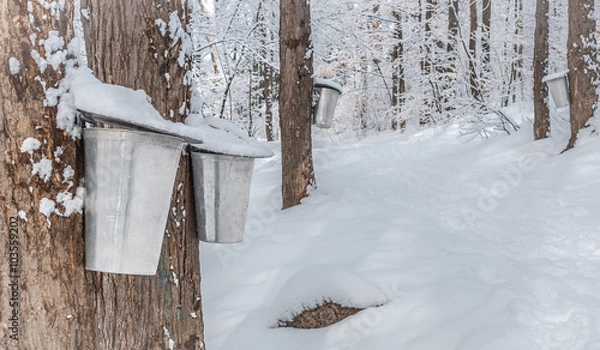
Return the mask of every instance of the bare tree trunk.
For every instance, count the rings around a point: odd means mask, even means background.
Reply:
[[[517,100],[517,96],[516,87],[522,83],[522,73],[523,61],[522,63],[523,45],[522,40],[519,39],[513,43],[513,58],[511,68],[511,73],[509,89],[509,101],[516,102]],[[523,23],[522,19],[523,13],[523,0],[515,0],[514,15],[515,13],[515,38],[520,38],[523,31]]]
[[[403,29],[402,24],[403,19],[401,13],[397,11],[393,11],[392,14],[396,21],[394,32],[394,38],[396,41],[391,54],[392,68],[393,66],[392,77],[392,100],[393,118],[391,126],[393,130],[404,130],[406,126],[406,121],[402,120],[399,124],[397,118],[401,114],[405,101],[404,95],[406,91],[404,72],[404,64],[403,60],[404,54]]]
[[[368,76],[369,68],[366,62],[366,58],[362,56],[360,65],[361,69],[359,87],[361,94],[360,98],[358,98],[355,105],[356,105],[357,118],[360,124],[360,136],[363,137],[366,135],[366,131],[368,127],[368,113],[367,109],[368,105],[367,97],[368,93]]]
[[[482,75],[489,79],[490,70],[490,53],[491,49],[490,44],[490,39],[491,17],[492,11],[491,0],[482,0],[482,15],[481,38],[481,63]]]
[[[260,39],[259,45],[260,45],[252,55],[252,64],[249,78],[248,99],[248,136],[254,136],[254,120],[255,116],[260,119],[264,118],[264,110],[262,109],[266,96],[263,95],[264,91],[265,75],[263,71],[265,58],[267,54],[265,46],[266,44],[266,29],[260,23],[264,22],[263,7],[262,1],[258,6],[255,18],[255,23],[257,27],[256,31]]]
[[[307,187],[315,184],[312,156],[312,145],[311,134],[313,58],[310,39],[311,34],[310,5],[306,0],[280,0],[280,62],[281,76],[279,90],[280,119],[282,156],[282,185],[283,209],[300,204],[301,199],[307,196]]]
[[[578,1],[569,1],[569,28],[567,44],[568,52],[569,81],[571,89],[571,99],[570,114],[571,136],[566,149],[574,148],[578,132],[585,127],[589,119],[593,116],[598,97],[594,83],[598,78],[598,71],[590,66],[597,64],[596,53],[597,48],[595,35],[596,23],[593,16],[594,6],[594,0],[582,0]]]
[[[446,57],[442,72],[443,74],[440,82],[441,90],[445,90],[443,97],[444,110],[448,111],[456,107],[450,101],[456,98],[457,92],[457,81],[458,59],[458,43],[460,34],[459,21],[459,0],[448,0],[448,28],[447,26],[448,36],[446,48]]]
[[[262,93],[264,100],[265,107],[264,112],[265,134],[267,141],[274,141],[275,137],[274,121],[273,116],[273,104],[274,98],[273,91],[275,82],[273,65],[274,55],[272,50],[268,50],[265,45],[263,60],[261,64],[261,70],[263,77]],[[275,41],[272,31],[268,31],[263,27],[261,33],[264,37],[264,44],[271,42]],[[274,5],[270,1],[266,7],[270,8]],[[263,0],[263,4],[267,0]]]
[[[188,157],[182,157],[178,173],[158,269],[157,276],[132,276],[94,272],[86,272],[87,283],[92,289],[94,297],[89,306],[94,316],[94,327],[88,331],[98,337],[93,347],[78,347],[82,349],[165,349],[170,347],[187,349],[203,347],[203,324],[201,302],[199,255],[199,241],[197,235],[190,166]],[[134,89],[143,89],[151,98],[154,106],[165,119],[172,116],[175,121],[183,121],[188,113],[191,94],[187,73],[191,70],[190,52],[179,52],[186,49],[186,37],[176,30],[185,30],[190,18],[186,7],[178,0],[163,2],[161,6],[140,0],[112,1],[84,0],[81,7],[89,9],[89,21],[84,22],[88,62],[96,77],[106,83],[120,85]],[[160,21],[170,26],[161,28]]]
[[[275,137],[273,122],[273,95],[272,93],[274,81],[273,76],[273,69],[268,63],[264,62],[262,70],[264,77],[263,93],[265,106],[265,132],[267,141],[274,141]]]
[[[83,265],[84,250],[82,216],[78,211],[66,217],[53,213],[48,218],[39,212],[43,204],[56,203],[56,210],[65,214],[65,209],[59,205],[56,197],[62,193],[74,195],[83,174],[80,139],[73,139],[56,126],[57,107],[46,101],[45,88],[55,87],[64,75],[65,61],[53,65],[42,60],[53,54],[60,54],[72,37],[72,1],[65,2],[64,8],[51,10],[36,2],[19,2],[12,0],[0,0],[0,61],[4,67],[0,71],[0,152],[2,159],[0,166],[0,256],[2,260],[0,275],[0,346],[4,349],[94,349],[94,311],[90,306],[94,301],[90,296]],[[50,165],[52,170],[45,179],[40,174],[32,175],[33,163]],[[39,143],[37,149],[30,147],[31,153],[20,151],[27,138],[35,138]],[[74,170],[71,187],[62,175],[67,166]],[[48,40],[54,43],[44,47],[42,41]]]
[[[469,8],[470,12],[470,23],[469,46],[469,81],[471,94],[473,98],[477,100],[481,100],[479,84],[478,77],[476,69],[477,51],[476,53],[477,39],[478,20],[477,5],[477,0],[471,0]]]
[[[425,0],[424,9],[425,14],[424,37],[422,48],[424,52],[424,57],[421,64],[423,74],[425,75],[427,83],[431,88],[429,93],[425,100],[425,104],[427,107],[427,112],[425,116],[420,119],[421,126],[433,121],[431,110],[435,110],[438,114],[443,111],[438,82],[440,78],[437,73],[441,72],[434,59],[436,47],[439,48],[443,48],[443,44],[441,42],[433,40],[432,29],[432,23],[435,12],[437,10],[438,0]]]
[[[549,51],[548,37],[549,33],[548,18],[549,4],[548,0],[537,0],[535,17],[536,21],[534,41],[534,56],[533,60],[534,76],[534,84],[533,88],[534,100],[534,140],[546,138],[550,130],[550,126],[549,109],[547,104],[548,92],[547,88],[542,81],[543,77],[547,75],[547,63]]]
[[[455,55],[457,48],[457,43],[459,35],[459,22],[458,18],[459,8],[459,0],[448,0],[448,4],[449,8],[448,13],[448,39],[447,52]]]

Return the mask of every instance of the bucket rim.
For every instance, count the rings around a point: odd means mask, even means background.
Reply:
[[[313,86],[316,88],[324,88],[329,89],[335,91],[340,95],[342,94],[342,91],[336,87],[333,86],[328,84],[322,83],[315,83]]]
[[[177,136],[146,131],[141,131],[128,129],[114,128],[86,127],[84,130],[84,138],[101,138],[99,137],[114,139],[137,139],[142,140],[161,141],[164,143],[172,143],[174,146],[181,147],[186,143],[185,140]]]
[[[236,154],[222,153],[218,152],[214,152],[204,149],[203,144],[189,144],[189,149],[191,154],[200,154],[210,156],[226,158],[252,159],[259,158],[266,158],[268,157],[249,156]]]
[[[544,83],[558,79],[562,79],[563,77],[567,76],[570,71],[569,69],[565,70],[554,73],[547,75],[542,78],[542,82]]]
[[[190,145],[190,153],[192,157],[215,158],[219,159],[219,158],[231,160],[244,161],[250,161],[255,159],[255,157],[242,156],[238,155],[233,155],[222,153],[208,152],[194,147],[194,145]]]

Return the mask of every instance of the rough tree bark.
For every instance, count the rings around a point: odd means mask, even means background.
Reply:
[[[1,0],[0,5],[0,132],[0,152],[2,159],[0,166],[0,256],[0,347],[4,349],[82,349],[93,343],[94,329],[92,304],[83,266],[83,222],[81,213],[74,213],[66,218],[54,213],[48,220],[39,210],[43,199],[55,201],[61,192],[74,194],[83,173],[80,140],[72,138],[56,127],[57,108],[46,102],[45,90],[56,86],[64,74],[64,62],[45,66],[44,60],[53,55],[58,59],[72,36],[71,22],[72,2],[67,1],[62,8],[54,7],[46,9],[42,3],[21,1]],[[52,174],[45,180],[39,175],[32,175],[33,163],[52,165]],[[39,148],[30,154],[19,150],[28,137],[37,139],[40,143]],[[62,174],[69,165],[74,171],[71,188]],[[56,210],[64,214],[65,209],[56,204]]]
[[[542,81],[543,77],[547,75],[547,63],[549,52],[548,36],[549,32],[548,20],[549,0],[537,0],[535,17],[536,21],[534,41],[534,59],[533,57],[534,81],[533,91],[534,97],[534,140],[546,138],[550,130],[550,126],[549,109],[547,104],[548,92],[546,85]]]
[[[311,124],[312,105],[312,91],[313,57],[310,39],[311,34],[310,19],[310,4],[305,0],[280,0],[280,65],[281,73],[279,89],[279,99],[282,157],[282,185],[283,209],[300,204],[301,199],[307,196],[307,187],[315,184],[312,155]]]
[[[579,1],[569,1],[568,11],[569,15],[569,27],[567,45],[568,53],[567,53],[571,94],[570,116],[571,136],[566,149],[574,148],[578,133],[593,115],[598,101],[598,97],[594,83],[598,78],[598,71],[589,67],[596,64],[596,52],[597,48],[595,35],[596,25],[593,14],[594,10],[594,0],[581,0]]]
[[[167,349],[170,342],[175,348],[196,349],[204,347],[201,301],[199,255],[199,242],[197,234],[189,157],[182,157],[177,177],[157,274],[156,276],[132,276],[93,272],[86,273],[87,282],[93,289],[95,297],[90,306],[95,316],[95,325],[93,330],[97,335],[96,349]],[[98,79],[105,83],[120,85],[134,89],[143,89],[151,97],[153,106],[167,119],[182,121],[188,113],[191,94],[190,56],[179,51],[187,49],[185,31],[190,18],[185,1],[162,1],[158,7],[156,3],[139,0],[111,1],[93,0],[82,0],[82,8],[89,9],[89,20],[84,20],[88,64]]]

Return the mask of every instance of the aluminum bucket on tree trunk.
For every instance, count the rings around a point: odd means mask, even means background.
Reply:
[[[568,76],[569,70],[564,71],[549,75],[543,78],[542,81],[546,83],[549,91],[552,97],[554,104],[557,109],[561,109],[570,106],[570,89],[569,85]]]
[[[152,275],[156,274],[174,184],[184,140],[175,137],[153,133],[118,129],[84,128],[84,154],[86,197],[85,202],[85,267],[89,270],[114,273],[141,275]]]
[[[250,191],[250,187],[254,162],[254,158],[201,152],[192,146],[191,154],[193,174],[198,229],[201,241],[216,243],[235,243],[243,240]]]
[[[314,88],[318,94],[319,98],[313,110],[313,123],[316,127],[325,128],[329,128],[332,122],[338,97],[340,96],[342,92],[338,84],[331,82],[331,83],[324,79],[322,79],[314,84]]]

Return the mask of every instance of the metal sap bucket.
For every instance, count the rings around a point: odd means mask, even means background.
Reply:
[[[542,81],[547,84],[548,88],[555,106],[558,110],[570,106],[570,90],[568,76],[569,70],[564,71],[549,75],[543,78]]]
[[[241,242],[243,238],[249,199],[251,181],[254,162],[254,158],[202,152],[192,146],[191,154],[198,229],[201,241],[216,243],[232,243]]]
[[[96,271],[140,275],[156,275],[171,198],[184,140],[179,138],[152,133],[120,129],[84,128],[84,154],[86,195],[85,202],[85,269]]]
[[[316,127],[325,128],[329,128],[332,122],[338,97],[343,93],[336,85],[338,84],[328,84],[326,80],[322,80],[314,84],[314,88],[317,92],[319,96],[318,100],[313,110],[313,123]]]

